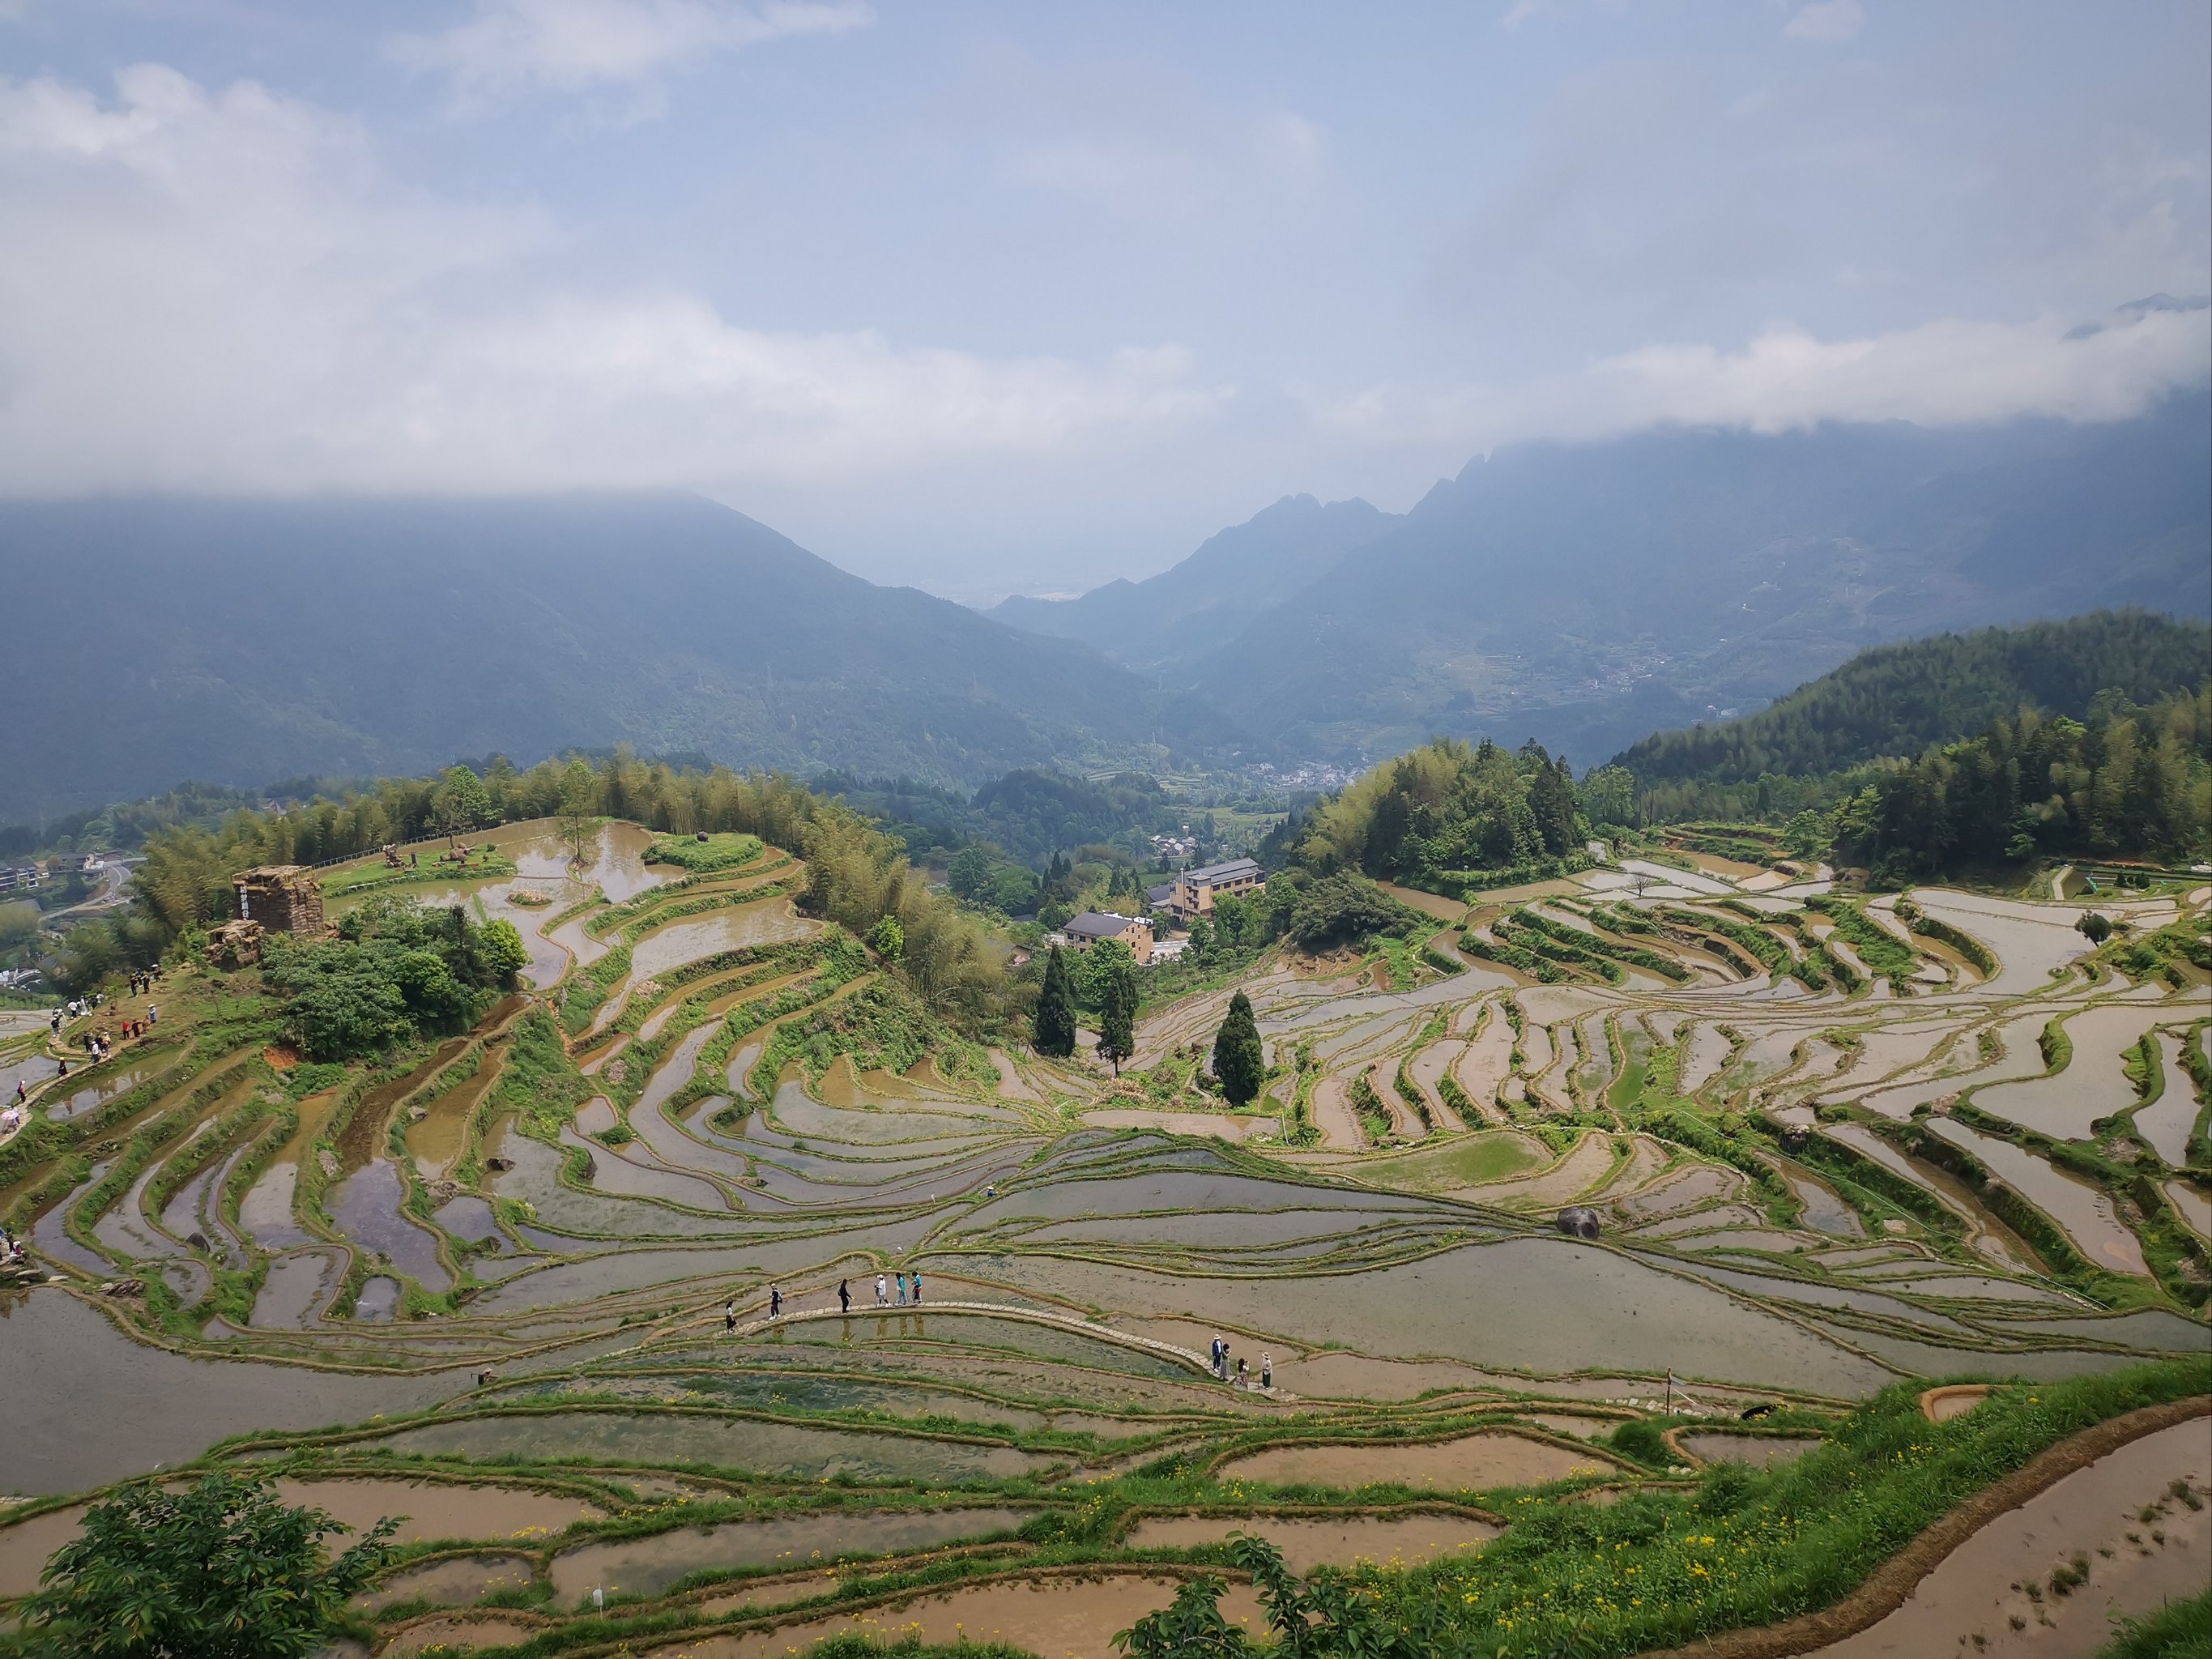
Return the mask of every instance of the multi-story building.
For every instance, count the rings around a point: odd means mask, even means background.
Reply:
[[[1179,875],[1165,908],[1185,924],[1211,914],[1219,898],[1243,896],[1264,884],[1264,874],[1255,860],[1242,858],[1187,871]]]

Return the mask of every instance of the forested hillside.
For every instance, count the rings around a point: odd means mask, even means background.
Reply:
[[[1894,422],[1771,434],[1672,429],[1585,446],[1534,445],[1503,449],[1434,489],[1406,519],[1291,599],[1252,617],[1242,635],[1187,678],[1202,701],[1177,726],[1193,730],[1221,713],[1273,749],[1318,758],[1364,759],[1406,750],[1438,732],[1517,744],[1532,736],[1585,766],[1652,732],[1767,702],[1870,646],[1927,634],[2134,605],[2189,617],[2212,611],[2212,399],[2192,392],[2130,422],[1935,429]]]
[[[913,589],[881,588],[837,569],[765,526],[695,495],[641,494],[480,500],[135,498],[0,505],[0,575],[16,626],[0,662],[0,822],[33,820],[196,781],[255,788],[293,775],[388,776],[498,752],[530,759],[573,748],[696,753],[722,763],[975,783],[1013,767],[1062,761],[1155,760],[1158,725],[1147,684],[1077,643],[1039,640]]]
[[[1825,837],[1850,860],[1896,878],[1927,875],[1966,864],[1984,865],[2051,856],[2144,856],[2179,862],[2212,854],[2212,678],[2191,692],[2173,692],[2144,708],[2118,696],[2096,698],[2085,721],[2029,714],[1996,722],[1973,738],[1932,747],[1910,762],[1885,769],[1810,823],[1793,824],[1799,836]]]
[[[1283,836],[1290,859],[1324,874],[1348,869],[1455,895],[1469,887],[1555,873],[1586,861],[1582,847],[1589,830],[1571,770],[1533,743],[1512,751],[1487,742],[1474,746],[1453,738],[1439,738],[1365,774],[1337,795],[1322,800]],[[1588,784],[1601,793],[1621,780],[1600,774]]]
[[[817,791],[842,797],[897,834],[915,854],[988,842],[1018,862],[1042,868],[1052,854],[1096,843],[1110,843],[1135,851],[1143,836],[1164,832],[1188,816],[1149,775],[1126,772],[1102,781],[1040,769],[1017,769],[968,792],[900,780],[863,781],[832,774],[814,780]]]
[[[1654,733],[1614,758],[1633,774],[1647,812],[1657,818],[1746,816],[1760,811],[1759,780],[1814,779],[1879,758],[1914,756],[1928,746],[1966,737],[2027,708],[2083,720],[2099,693],[2109,690],[2141,703],[2196,684],[2212,667],[2212,634],[2205,627],[2133,610],[1918,640],[1871,648],[1748,717]]]

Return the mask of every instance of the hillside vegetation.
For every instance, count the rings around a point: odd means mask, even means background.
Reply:
[[[1902,757],[1975,733],[2026,708],[2083,720],[2099,693],[2111,690],[2139,704],[2195,684],[2212,665],[2212,635],[2204,627],[2134,610],[1951,634],[1870,648],[1748,717],[1655,733],[1616,757],[1613,763],[1632,771],[1647,809],[1662,817],[1735,816],[1757,800],[1737,789],[1763,778],[1812,779],[1877,759]]]
[[[1587,862],[1582,849],[1589,825],[1571,769],[1533,742],[1517,750],[1442,738],[1365,774],[1338,794],[1321,801],[1282,837],[1290,858],[1322,873],[1353,870],[1455,896],[1468,887],[1561,872],[1572,861]],[[1597,776],[1585,786],[1604,793],[1610,780]]]
[[[1782,843],[1798,856],[1834,855],[1903,880],[1956,868],[2055,857],[2136,856],[2178,860],[2212,848],[2212,634],[2201,625],[2122,611],[2014,629],[1992,629],[1871,650],[1747,719],[1656,734],[1618,757],[1613,769],[1632,775],[1638,812],[1647,823],[1700,823],[1716,851],[1726,836],[1711,826],[1733,822],[1782,827]]]

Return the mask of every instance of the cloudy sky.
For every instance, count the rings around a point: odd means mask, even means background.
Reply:
[[[2162,312],[2082,334],[2130,300],[2212,290],[2212,9],[2196,0],[2100,6],[2015,0],[1486,0],[1390,6],[912,0],[0,0],[0,492],[524,490],[584,485],[695,487],[768,521],[853,570],[970,599],[1150,573],[1286,491],[1359,495],[1398,510],[1474,453],[1522,437],[1591,437],[1671,420],[1784,428],[1823,419],[2112,418],[2209,376],[2206,311]]]

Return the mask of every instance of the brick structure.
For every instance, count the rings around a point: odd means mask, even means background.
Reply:
[[[303,866],[262,866],[240,872],[234,879],[238,919],[257,922],[266,933],[283,933],[310,938],[320,938],[325,930],[320,889],[312,872]]]

